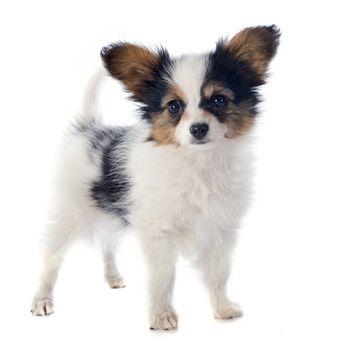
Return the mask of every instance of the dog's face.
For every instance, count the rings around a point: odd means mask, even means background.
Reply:
[[[279,31],[275,26],[247,28],[228,41],[220,41],[211,53],[199,55],[186,55],[179,58],[172,59],[164,48],[153,52],[145,47],[126,43],[113,44],[102,49],[101,54],[105,67],[113,77],[121,81],[130,93],[133,100],[140,103],[143,116],[149,123],[151,128],[151,139],[160,144],[200,147],[204,144],[213,144],[224,139],[231,139],[246,132],[253,124],[259,99],[257,87],[263,84],[269,64],[277,49],[279,38]]]

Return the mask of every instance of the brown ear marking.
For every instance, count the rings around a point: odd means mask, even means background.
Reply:
[[[101,57],[105,67],[111,75],[113,77],[121,81],[131,93],[135,95],[135,97],[140,97],[143,82],[145,81],[154,79],[156,70],[159,63],[159,53],[150,50],[143,46],[123,42],[119,42],[105,47],[101,51]]]
[[[250,27],[243,30],[237,34],[227,43],[227,47],[230,53],[235,57],[248,63],[253,70],[258,74],[258,78],[263,81],[269,63],[276,53],[279,44],[280,32],[278,27],[274,25],[270,26],[264,26]]]

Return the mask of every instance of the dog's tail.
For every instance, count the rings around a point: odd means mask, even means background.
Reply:
[[[98,101],[102,85],[104,81],[107,76],[107,73],[104,67],[99,67],[94,74],[90,79],[84,92],[81,110],[77,118],[79,123],[84,127],[90,127],[100,123],[101,119],[100,113],[98,105]]]

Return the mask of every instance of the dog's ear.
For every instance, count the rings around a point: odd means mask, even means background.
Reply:
[[[111,76],[121,81],[127,89],[131,93],[133,98],[138,101],[143,101],[142,97],[144,88],[146,84],[153,81],[158,78],[164,58],[170,58],[164,48],[156,52],[150,50],[143,46],[122,42],[119,43],[112,44],[103,48],[101,51],[101,55],[105,68],[107,69]]]
[[[279,44],[280,30],[274,25],[270,26],[266,26],[250,27],[243,30],[236,34],[232,39],[227,42],[226,46],[230,54],[241,61],[246,62],[252,71],[257,74],[257,78],[262,82],[263,82],[269,63],[276,53]]]

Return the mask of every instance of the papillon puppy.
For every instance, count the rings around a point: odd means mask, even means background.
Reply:
[[[257,115],[257,106],[260,100],[258,89],[265,81],[269,64],[278,47],[280,32],[276,26],[259,26],[244,29],[229,40],[220,40],[210,53],[194,54],[172,58],[164,48],[156,50],[125,42],[119,42],[103,48],[100,54],[104,65],[88,86],[82,111],[65,140],[59,164],[53,222],[48,230],[44,266],[39,287],[32,305],[33,315],[48,315],[53,313],[53,291],[59,270],[68,247],[76,238],[95,232],[101,244],[107,282],[113,289],[126,286],[115,263],[115,251],[124,230],[131,228],[139,236],[149,269],[150,309],[150,329],[165,330],[177,328],[178,318],[172,303],[176,261],[179,253],[201,270],[216,319],[228,319],[242,316],[242,310],[227,297],[226,288],[231,266],[231,257],[239,226],[249,201],[252,173],[251,141],[253,128]],[[139,105],[140,119],[137,124],[127,127],[106,127],[100,120],[95,106],[103,77],[108,74],[122,83],[132,99]]]

